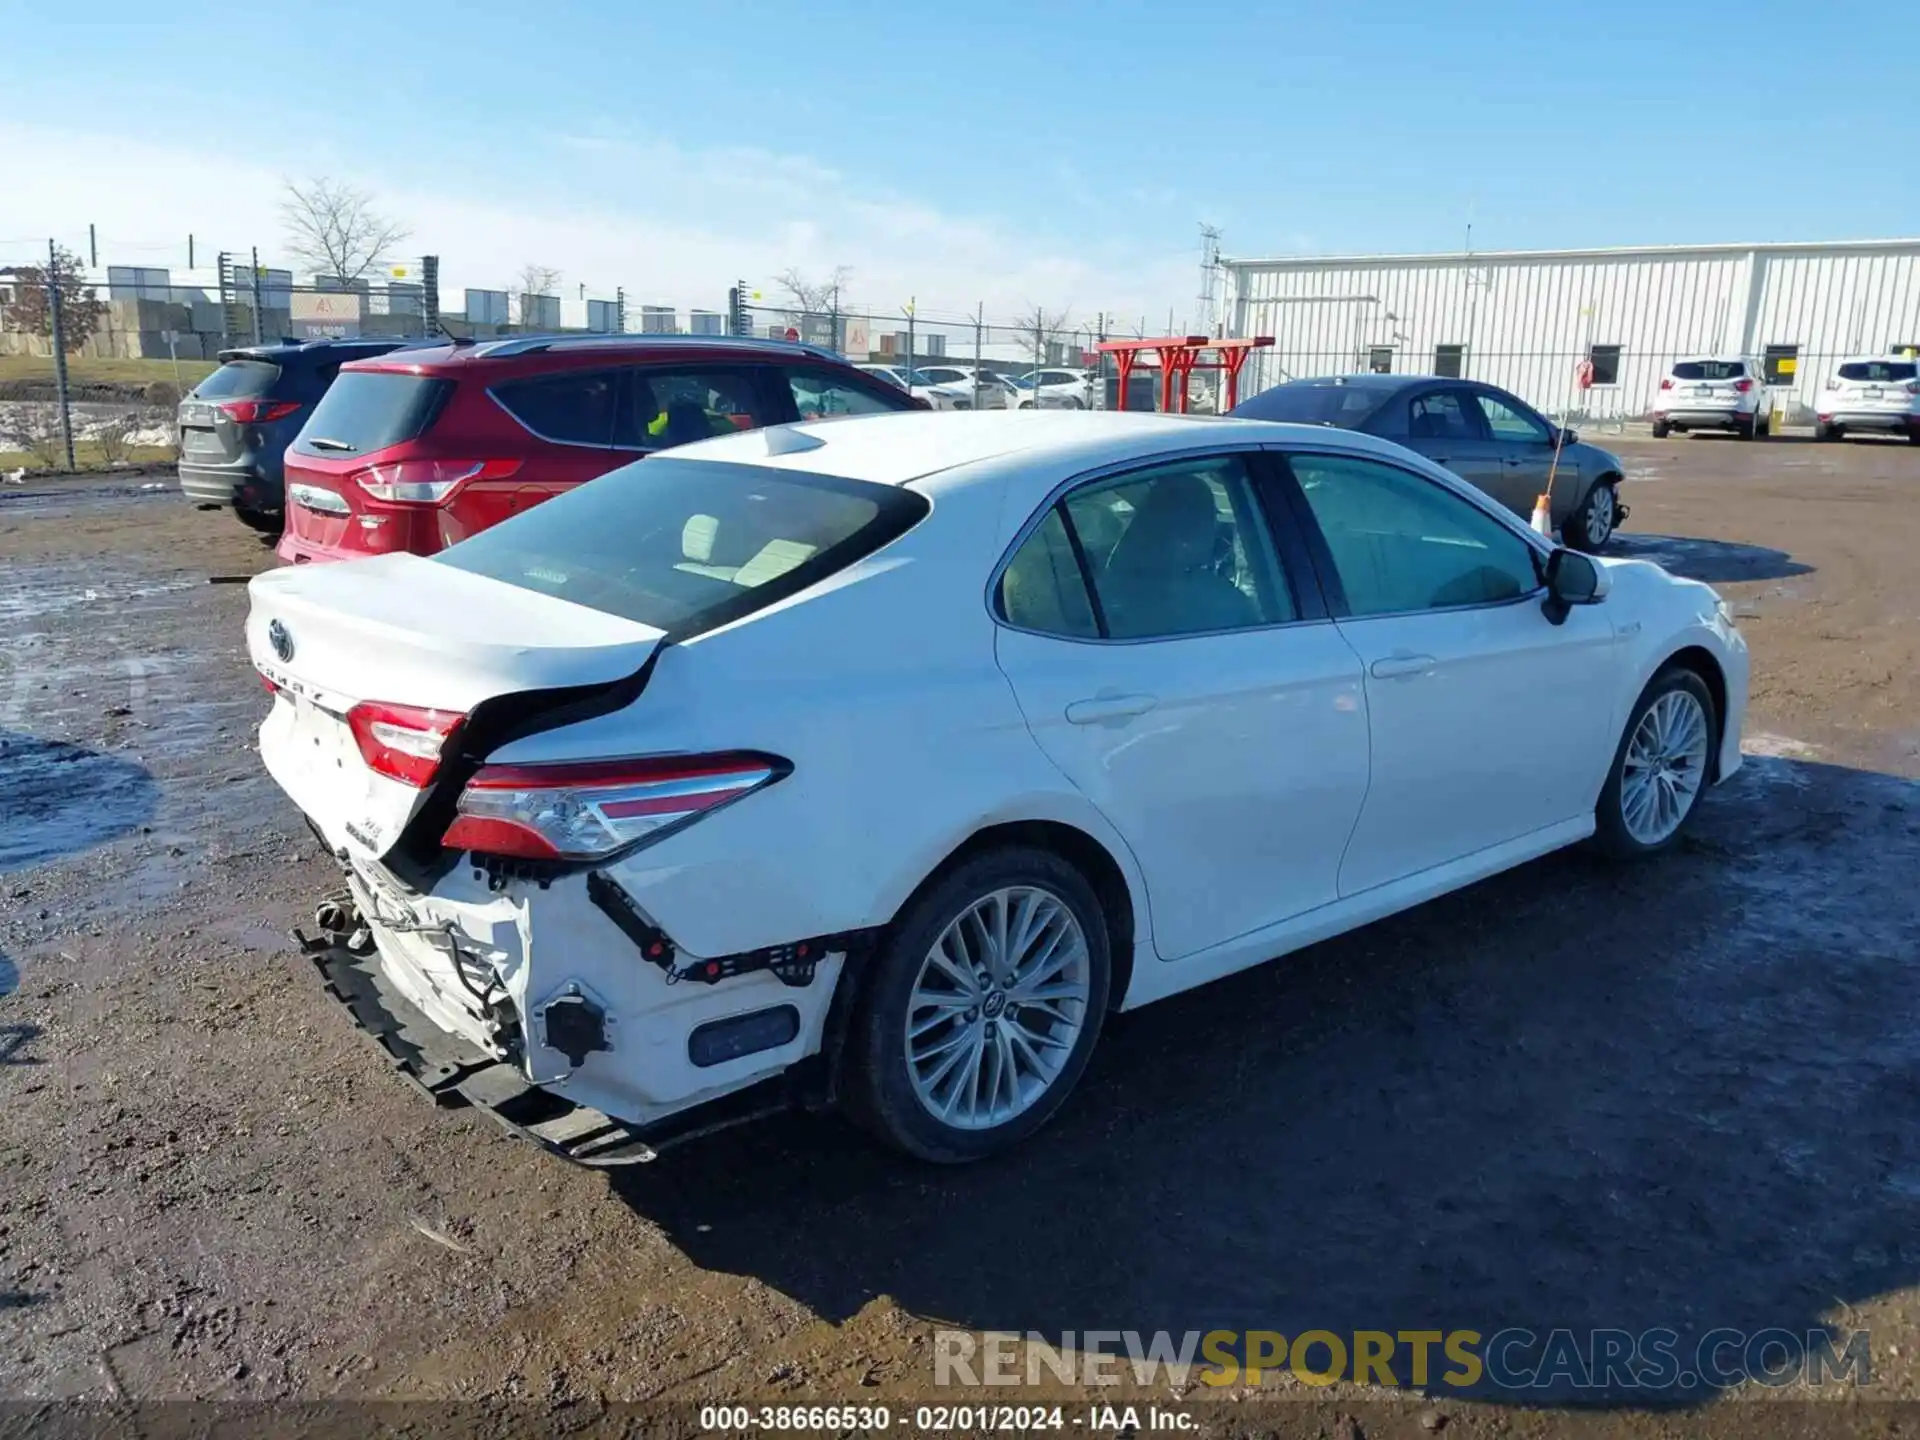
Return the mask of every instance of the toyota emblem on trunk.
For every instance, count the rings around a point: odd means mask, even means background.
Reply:
[[[276,656],[284,663],[290,662],[294,654],[294,645],[291,635],[281,621],[276,619],[270,622],[267,633],[269,642]]]

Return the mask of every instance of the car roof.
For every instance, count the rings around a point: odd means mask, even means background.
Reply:
[[[216,357],[222,364],[233,360],[252,359],[280,363],[299,358],[329,358],[348,352],[369,357],[385,354],[396,350],[430,345],[435,342],[395,337],[358,337],[354,338],[324,338],[308,340],[287,340],[227,348],[218,351]]]
[[[518,335],[481,341],[453,340],[434,342],[409,350],[404,357],[382,356],[356,368],[420,371],[458,369],[466,366],[525,360],[527,369],[542,371],[658,359],[801,361],[847,367],[845,358],[821,346],[755,337],[717,335],[572,333]]]
[[[1462,378],[1402,373],[1355,372],[1357,373],[1292,379],[1270,388],[1344,388],[1389,391],[1413,384],[1428,383],[1475,383]]]
[[[1399,446],[1361,433],[1316,426],[1151,412],[1049,410],[1016,412],[987,410],[963,412],[912,411],[831,419],[723,436],[675,448],[673,457],[787,469],[891,485],[910,485],[931,494],[1002,474],[994,462],[1008,459],[1045,460],[1045,470],[1065,475],[1133,460],[1239,441],[1250,445],[1283,441],[1405,457]]]

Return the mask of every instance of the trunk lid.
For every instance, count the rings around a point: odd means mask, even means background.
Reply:
[[[484,701],[512,693],[612,684],[637,673],[664,637],[656,628],[415,556],[396,554],[339,565],[280,568],[252,579],[246,637],[250,659],[276,689],[273,708],[260,730],[260,753],[270,773],[335,849],[374,859],[388,852],[429,793],[370,767],[347,717],[363,701],[464,716]]]

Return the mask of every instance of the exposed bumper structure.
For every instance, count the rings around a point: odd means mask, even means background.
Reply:
[[[443,1108],[479,1107],[510,1133],[583,1166],[609,1168],[647,1162],[674,1144],[793,1105],[797,1092],[782,1080],[744,1090],[653,1125],[637,1126],[528,1082],[518,1068],[434,1023],[384,975],[377,951],[358,952],[339,941],[301,939],[301,947],[319,970],[326,993],[340,1005],[347,1017],[399,1073]]]

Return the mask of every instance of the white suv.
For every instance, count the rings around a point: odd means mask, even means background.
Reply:
[[[1014,406],[1019,409],[1096,409],[1094,376],[1089,371],[1075,369],[1043,369],[1012,381],[1019,394]]]
[[[976,373],[973,369],[943,365],[933,366],[921,365],[918,373],[933,384],[964,392],[972,408],[983,409],[1005,408],[1007,401],[1007,388],[993,375],[981,372],[976,382]]]
[[[1911,443],[1920,444],[1920,362],[1905,356],[1855,358],[1844,361],[1827,380],[1816,404],[1816,439],[1837,441],[1849,431],[1860,430],[1905,434]]]
[[[1653,412],[1652,432],[1655,438],[1664,438],[1671,432],[1710,429],[1731,431],[1747,441],[1767,435],[1775,405],[1760,362],[1748,357],[1702,357],[1676,361],[1662,381]]]
[[[931,409],[944,411],[973,409],[973,392],[970,384],[966,386],[938,383],[925,370],[909,371],[903,367],[881,364],[859,363],[856,368],[906,391],[911,397],[926,401]]]

